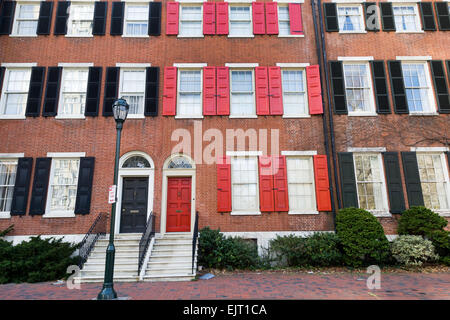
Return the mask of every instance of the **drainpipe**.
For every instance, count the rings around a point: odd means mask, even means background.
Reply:
[[[328,163],[330,163],[329,143],[328,140],[330,137],[331,152],[331,156],[333,163],[333,167],[334,179],[336,187],[335,190],[339,208],[341,208],[341,201],[339,189],[337,185],[337,168],[335,147],[334,128],[333,120],[332,116],[331,99],[328,70],[327,65],[327,59],[322,18],[321,1],[318,0],[318,14],[319,22],[318,24],[315,5],[315,0],[311,0],[311,3],[315,33],[316,48],[319,65],[321,71],[321,83],[323,83],[322,78],[323,72],[325,76],[325,82],[327,90],[329,127],[330,131],[328,135],[328,127],[326,122],[325,111],[323,115],[323,120],[324,142]],[[334,230],[336,231],[336,226],[335,222],[336,216],[336,211],[334,198],[332,202],[332,209]],[[330,191],[333,196],[333,186],[331,176],[331,166],[328,166],[328,173],[330,184]],[[320,40],[319,37],[319,33],[318,26],[320,29]],[[322,96],[322,104],[324,104],[323,95]]]

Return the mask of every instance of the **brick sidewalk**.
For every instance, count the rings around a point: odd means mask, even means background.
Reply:
[[[140,300],[170,300],[181,299],[185,300],[229,299],[347,299],[353,300],[402,299],[441,299],[450,300],[450,273],[382,273],[381,280],[381,289],[375,290],[369,290],[366,286],[367,274],[346,273],[324,274],[292,273],[265,273],[249,273],[221,275],[209,280],[202,280],[186,282],[115,283],[115,289],[119,296]],[[12,299],[57,300],[90,300],[96,296],[101,288],[102,284],[82,284],[80,290],[70,290],[64,285],[54,285],[50,283],[39,283],[35,284],[12,284],[0,285],[0,300]]]

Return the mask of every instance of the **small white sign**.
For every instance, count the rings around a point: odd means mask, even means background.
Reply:
[[[111,185],[109,188],[109,190],[108,203],[111,204],[116,202],[116,185]]]

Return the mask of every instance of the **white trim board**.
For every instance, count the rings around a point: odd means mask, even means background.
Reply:
[[[1,63],[2,68],[3,67],[10,68],[23,68],[36,67],[38,64],[35,62],[31,63]]]
[[[317,155],[317,151],[313,150],[309,151],[281,151],[281,155],[288,156],[312,156]]]
[[[123,68],[142,68],[151,67],[151,64],[149,63],[116,63],[116,67]]]
[[[263,154],[263,152],[261,151],[226,151],[226,156],[262,156]]]
[[[310,66],[310,63],[276,63],[276,66],[283,68],[304,68]]]
[[[396,60],[407,61],[427,61],[432,60],[432,56],[396,56]]]
[[[258,67],[259,65],[259,63],[225,63],[226,68],[227,67],[234,68],[251,68]]]
[[[174,63],[173,66],[179,68],[200,68],[207,67],[207,63]]]
[[[384,147],[368,147],[366,148],[350,147],[346,149],[348,150],[346,151],[351,152],[374,152],[378,153],[382,152],[386,152],[386,148]]]
[[[0,153],[0,159],[4,159],[7,158],[7,159],[11,158],[15,159],[13,158],[20,158],[24,157],[25,154],[23,153]]]
[[[450,149],[447,147],[412,147],[409,149],[413,152],[448,152]]]
[[[338,61],[370,61],[374,60],[374,57],[372,56],[359,56],[349,57],[345,56],[345,57],[338,56]]]
[[[47,155],[47,157],[56,158],[70,158],[85,157],[86,153],[84,152],[48,152]]]
[[[79,68],[93,67],[94,65],[94,63],[58,63],[58,66],[61,67]]]

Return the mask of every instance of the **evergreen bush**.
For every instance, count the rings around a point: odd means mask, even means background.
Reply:
[[[408,266],[420,266],[424,263],[434,261],[440,257],[435,253],[434,247],[431,241],[425,239],[421,236],[413,235],[401,235],[392,242],[391,247],[392,255],[396,261],[403,265]]]

